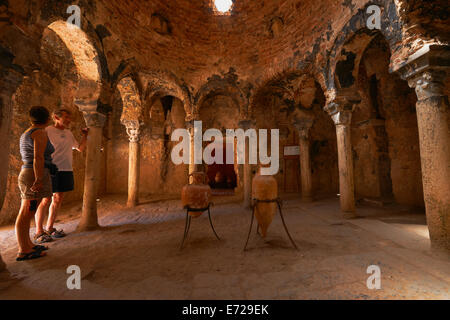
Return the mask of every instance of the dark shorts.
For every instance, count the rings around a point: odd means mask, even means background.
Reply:
[[[58,171],[56,175],[52,177],[52,189],[53,193],[62,192],[66,192],[74,190],[74,181],[73,172],[71,171]]]

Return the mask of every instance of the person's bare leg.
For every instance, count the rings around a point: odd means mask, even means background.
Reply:
[[[35,212],[30,212],[29,208],[30,204],[30,200],[26,200],[22,199],[21,206],[18,216],[16,220],[15,229],[17,239],[19,248],[19,254],[25,254],[29,253],[33,251],[34,244],[31,242],[29,228],[30,230],[30,222],[33,217]],[[46,254],[41,253],[42,256]],[[39,198],[38,202],[41,200]]]
[[[52,202],[50,206],[49,213],[46,230],[51,230],[53,229],[57,214],[62,203],[64,197],[64,193],[60,192],[58,192],[53,194]]]
[[[51,202],[51,198],[49,197],[47,198],[43,198],[37,209],[35,216],[36,232],[37,235],[42,234],[44,231],[43,226],[45,217],[48,211]]]
[[[15,231],[19,249],[19,253],[28,253],[32,251],[32,248],[29,243],[29,227],[30,223],[29,218],[30,218],[29,214],[29,210],[30,200],[22,199],[20,208],[19,213],[16,219],[15,227]]]
[[[37,201],[37,211],[29,211],[30,219],[30,223],[33,218],[35,218],[35,223],[37,220],[37,214],[40,212],[38,211],[43,211],[45,217],[45,212],[48,208],[48,206],[47,204],[47,208],[42,208],[40,207],[45,206],[44,201],[44,200],[45,199],[51,199],[49,198],[42,199],[35,200]],[[32,241],[29,236],[30,246],[33,248],[36,244],[32,242]],[[38,233],[37,226],[36,224],[36,234],[41,234],[43,231],[42,231]],[[42,227],[43,222],[41,222],[41,229],[43,230]],[[30,230],[30,225],[29,228]]]

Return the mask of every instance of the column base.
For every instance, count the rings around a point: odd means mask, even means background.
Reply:
[[[432,252],[438,255],[446,258],[450,258],[450,243],[448,242],[442,241],[433,241],[432,239],[431,243],[431,247],[430,248]]]
[[[315,199],[311,196],[303,196],[302,194],[301,198],[301,202],[305,202],[306,203],[315,201],[313,200]]]
[[[431,237],[430,236],[431,248],[432,250],[436,252],[446,252],[450,254],[450,241],[444,238],[440,238],[438,239]]]
[[[345,219],[353,219],[358,217],[358,215],[354,212],[342,212],[342,217]]]
[[[247,209],[250,208],[251,208],[251,202],[252,204],[251,196],[248,196],[246,197],[244,192],[242,199],[242,203],[243,207]]]
[[[98,225],[80,225],[76,228],[75,232],[78,233],[82,232],[93,231],[101,229],[100,225],[96,224]]]
[[[251,209],[251,203],[250,202],[246,202],[244,201],[242,205],[244,209]]]
[[[128,200],[127,203],[127,208],[133,208],[138,206],[139,202],[136,200]]]

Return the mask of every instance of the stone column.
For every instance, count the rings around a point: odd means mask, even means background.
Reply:
[[[336,126],[337,143],[338,153],[339,180],[340,186],[340,200],[341,210],[344,214],[344,218],[350,218],[355,216],[354,172],[351,136],[351,125],[352,113],[356,105],[361,100],[354,92],[345,94],[341,93],[332,102],[328,103],[325,109],[330,115]]]
[[[102,138],[102,130],[106,119],[106,115],[93,111],[84,111],[83,115],[89,131],[87,142],[85,176],[83,202],[82,211],[80,221],[76,231],[86,231],[98,228],[99,227],[97,213],[97,198],[98,186],[100,175],[101,150]]]
[[[199,170],[203,171],[203,169],[201,169],[202,165],[200,164],[195,164],[195,152],[194,154],[195,146],[194,132],[195,130],[194,125],[194,121],[199,121],[195,119],[186,122],[186,128],[189,132],[190,136],[190,153],[189,168],[188,172],[190,174],[194,172]],[[193,182],[192,177],[189,179],[189,183]],[[198,134],[202,135],[202,131]],[[200,148],[202,148],[202,146],[200,143]]]
[[[408,63],[399,70],[403,79],[407,79],[410,86],[415,88],[418,99],[416,107],[419,135],[422,175],[427,221],[432,247],[437,248],[442,248],[450,250],[450,113],[449,100],[445,90],[446,81],[450,64],[450,46],[439,46],[435,45],[427,48],[409,59]]]
[[[126,131],[129,137],[129,161],[128,184],[128,194],[127,207],[131,208],[137,206],[138,202],[139,194],[140,170],[140,146],[139,142],[140,130],[140,125],[139,121],[127,120],[123,120],[122,123],[126,128]]]
[[[186,128],[189,132],[190,136],[190,141],[189,156],[190,154],[188,173],[189,175],[195,171],[194,154],[194,148],[195,144],[194,137],[194,121],[188,121],[190,122],[186,122]],[[189,178],[189,183],[192,183],[192,177]]]
[[[297,130],[299,135],[300,161],[301,187],[301,195],[302,201],[309,202],[313,201],[312,188],[312,175],[310,159],[310,149],[309,136],[310,130],[313,124],[313,119],[300,119],[295,122],[294,126]]]
[[[245,151],[243,169],[243,204],[244,208],[251,208],[252,186],[252,176],[250,160],[249,147],[249,140],[244,136],[245,142]],[[254,123],[250,120],[242,120],[238,122],[239,128],[245,131],[251,128],[254,128]]]

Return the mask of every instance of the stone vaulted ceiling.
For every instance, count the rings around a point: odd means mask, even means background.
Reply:
[[[96,12],[103,25],[113,36],[104,39],[106,55],[112,62],[119,59],[136,58],[141,65],[150,68],[157,66],[171,70],[186,77],[203,74],[205,71],[228,72],[231,67],[238,72],[251,74],[267,68],[279,70],[279,65],[284,64],[282,68],[295,61],[295,57],[310,55],[315,40],[325,35],[326,24],[315,25],[310,17],[317,17],[319,22],[332,12],[327,9],[332,1],[322,2],[285,0],[273,1],[250,1],[236,0],[230,15],[219,15],[214,12],[211,0],[131,1],[111,1],[101,0],[96,2]],[[119,41],[123,47],[117,51],[116,46]]]

